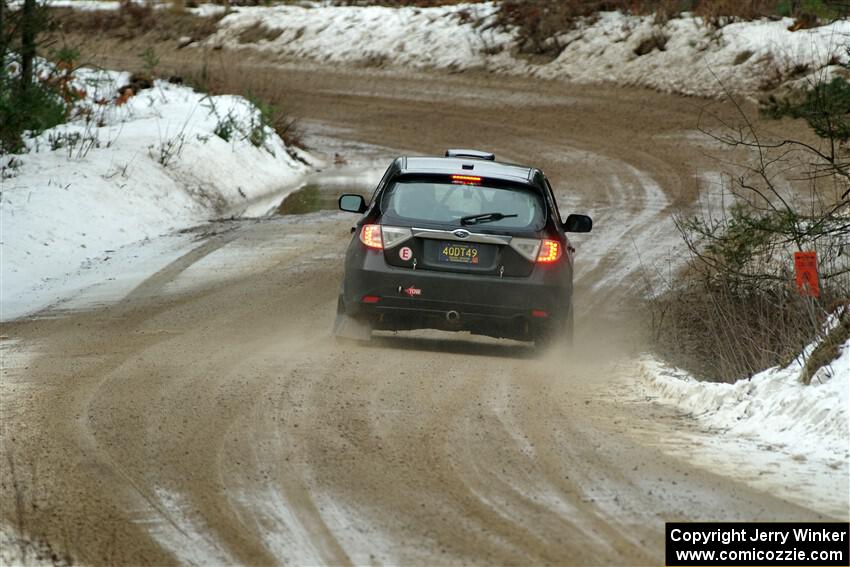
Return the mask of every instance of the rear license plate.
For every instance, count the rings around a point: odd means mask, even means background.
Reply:
[[[441,242],[438,257],[439,262],[470,264],[479,264],[480,250],[478,245],[469,243],[447,242]]]

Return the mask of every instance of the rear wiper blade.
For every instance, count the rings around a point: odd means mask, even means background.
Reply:
[[[484,213],[473,215],[465,216],[460,219],[460,224],[463,225],[477,224],[482,223],[498,221],[506,218],[517,217],[517,214],[505,214],[498,212],[493,212],[491,213]]]

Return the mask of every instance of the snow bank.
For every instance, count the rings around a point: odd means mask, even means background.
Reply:
[[[2,261],[2,319],[6,320],[45,306],[34,303],[32,291],[47,282],[61,280],[83,263],[108,254],[125,245],[224,216],[238,215],[296,182],[309,168],[296,157],[307,157],[286,147],[274,131],[260,123],[258,109],[239,96],[207,96],[184,86],[159,81],[121,104],[116,101],[117,88],[129,82],[127,73],[79,71],[76,84],[87,93],[78,107],[77,118],[27,141],[29,153],[0,157],[0,166],[5,167],[0,185],[0,257]]]
[[[663,91],[694,95],[718,96],[723,94],[721,83],[734,92],[754,92],[764,88],[778,86],[779,81],[799,73],[823,67],[834,57],[843,62],[848,62],[846,47],[850,41],[850,21],[841,21],[825,26],[791,32],[792,19],[751,21],[730,24],[718,29],[707,26],[699,18],[685,17],[672,19],[663,26],[654,25],[652,16],[636,17],[611,12],[600,14],[597,23],[563,36],[560,41],[567,46],[556,60],[536,71],[537,75],[546,78],[569,79],[582,82],[604,81],[647,86]]]
[[[424,8],[358,7],[318,5],[313,6],[237,7],[219,22],[219,31],[205,43],[240,48],[247,46],[285,56],[335,64],[388,65],[418,68],[464,69],[478,68],[580,82],[612,82],[650,87],[664,91],[696,95],[717,96],[724,93],[717,79],[736,92],[753,92],[826,65],[830,58],[847,63],[848,55],[844,48],[850,41],[850,21],[840,21],[824,27],[790,32],[791,19],[733,23],[717,30],[690,16],[672,19],[663,26],[654,25],[652,16],[627,16],[617,12],[602,12],[597,20],[557,38],[567,48],[552,62],[536,64],[514,54],[517,38],[516,31],[496,28],[493,24],[497,8],[493,2]]]
[[[429,8],[371,6],[367,7],[335,6],[310,7],[286,5],[270,7],[238,7],[220,21],[219,30],[207,42],[237,48],[247,46],[248,31],[261,25],[271,31],[250,46],[261,50],[323,62],[377,65],[387,64],[420,68],[448,68],[465,69],[486,64],[488,47],[507,45],[512,39],[512,34],[496,30],[483,31],[480,22],[491,19],[497,9],[492,3],[480,4],[462,4]]]
[[[688,376],[682,371],[667,367],[654,359],[646,357],[643,361],[643,377],[648,390],[657,396],[657,401],[674,406],[693,415],[703,424],[711,428],[720,430],[725,437],[750,439],[779,448],[786,448],[809,459],[835,463],[846,463],[850,457],[850,410],[848,400],[850,389],[850,341],[841,346],[841,356],[830,365],[819,370],[813,378],[811,385],[801,385],[799,378],[802,367],[798,360],[786,368],[772,368],[753,376],[752,380],[742,380],[734,384],[700,382]]]

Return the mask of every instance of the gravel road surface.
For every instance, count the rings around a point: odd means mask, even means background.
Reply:
[[[524,344],[426,332],[379,337],[366,345],[335,343],[330,334],[345,247],[354,218],[337,212],[218,223],[198,232],[198,246],[143,282],[123,301],[71,311],[53,311],[2,326],[7,359],[2,382],[2,522],[70,550],[82,562],[94,564],[491,564],[660,565],[665,520],[814,520],[821,514],[660,451],[657,440],[692,426],[686,420],[652,404],[619,396],[635,378],[642,313],[632,298],[640,288],[637,259],[663,265],[675,240],[669,213],[693,202],[697,183],[720,167],[710,157],[718,152],[692,133],[703,101],[629,89],[582,87],[471,74],[394,77],[386,73],[288,67],[267,71],[284,75],[291,112],[309,126],[331,128],[336,136],[406,152],[434,153],[451,146],[488,149],[507,159],[539,165],[550,175],[565,209],[594,215],[595,232],[577,239],[577,348],[536,357]]]

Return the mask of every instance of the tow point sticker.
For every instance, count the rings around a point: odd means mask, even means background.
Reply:
[[[409,296],[410,297],[421,296],[422,292],[422,290],[421,289],[411,286],[403,290],[405,294]]]
[[[409,247],[402,247],[399,251],[399,256],[401,260],[405,261],[409,261],[413,255],[413,250]]]

